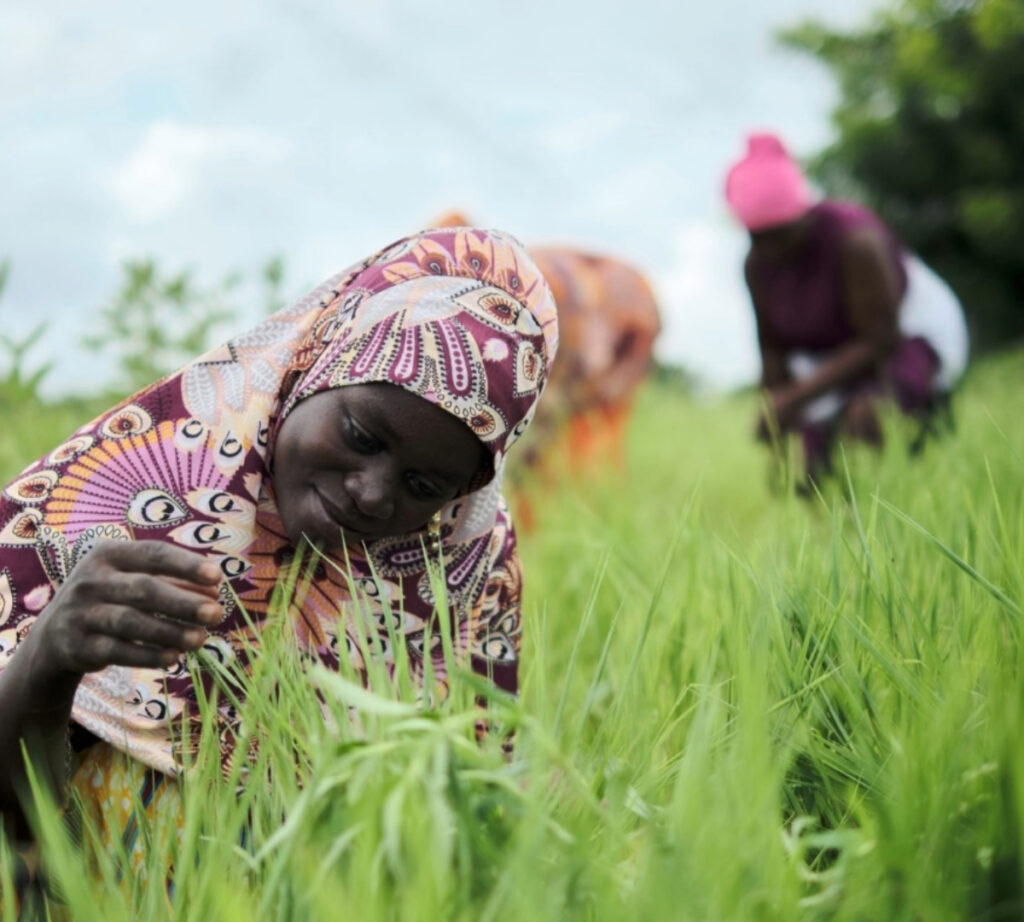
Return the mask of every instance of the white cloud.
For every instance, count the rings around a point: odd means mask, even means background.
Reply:
[[[597,111],[570,118],[542,132],[540,138],[543,145],[554,153],[562,155],[572,155],[585,151],[617,132],[626,122],[625,112],[609,111]]]
[[[228,167],[234,170],[273,165],[287,159],[293,147],[290,142],[259,129],[197,126],[170,121],[158,121],[148,127],[138,145],[117,168],[110,185],[116,199],[130,220],[145,222],[161,218],[176,209],[216,169]]]
[[[681,196],[689,184],[687,178],[676,165],[653,155],[644,159],[635,160],[596,181],[593,188],[585,197],[582,204],[582,210],[596,218],[622,221],[624,215],[642,213],[651,209],[652,204],[662,208],[668,195]]]
[[[54,17],[49,13],[23,8],[0,6],[0,75],[6,79],[26,78],[45,64],[57,39],[57,30]]]

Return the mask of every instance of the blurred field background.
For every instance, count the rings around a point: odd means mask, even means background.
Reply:
[[[263,762],[242,797],[207,769],[186,788],[187,828],[180,844],[167,830],[142,828],[152,841],[151,874],[120,885],[110,860],[93,855],[101,876],[94,880],[49,819],[53,868],[77,920],[294,918],[433,919],[1011,919],[1023,911],[1024,758],[1021,749],[1021,607],[1024,602],[1024,434],[1018,420],[1024,352],[985,360],[974,370],[958,404],[958,431],[911,463],[905,451],[910,432],[891,419],[885,453],[849,456],[849,472],[810,502],[769,489],[769,463],[748,439],[755,403],[744,396],[713,405],[659,385],[644,391],[629,433],[627,470],[600,470],[535,491],[539,525],[523,542],[527,582],[522,700],[491,703],[497,726],[517,728],[515,758],[473,743],[473,684],[457,682],[453,700],[425,715],[383,686],[372,697],[317,677],[339,715],[340,739],[317,721],[312,687],[283,644],[264,664],[245,708],[265,741]],[[67,406],[6,415],[1,470],[10,475],[35,452],[60,440],[84,408]],[[170,860],[178,871],[173,905],[159,883]],[[361,714],[354,728],[346,717],[349,704]]]
[[[365,177],[383,169],[363,138],[384,129],[359,109],[361,132],[321,121],[334,92],[362,93],[366,73],[386,72],[397,100],[430,56],[387,70],[388,5],[347,34],[328,16],[306,18],[352,41],[312,59],[318,68],[353,67],[363,79],[304,73],[319,147],[313,160],[340,163],[345,185],[294,182],[313,168],[260,133],[208,134],[215,112],[190,123],[167,85],[143,81],[135,91],[166,106],[133,134],[103,107],[63,137],[57,129],[76,96],[11,103],[4,112],[30,142],[0,151],[13,202],[0,239],[0,481],[127,393],[278,306],[320,277],[454,203],[533,240],[555,237],[625,254],[654,279],[666,311],[661,373],[643,389],[628,430],[625,465],[519,477],[537,523],[522,539],[527,589],[521,701],[491,700],[495,733],[483,748],[473,741],[475,685],[467,677],[437,711],[416,710],[410,689],[361,691],[345,681],[302,674],[287,643],[265,658],[246,705],[249,724],[271,739],[243,792],[204,769],[187,788],[185,834],[142,827],[152,844],[150,874],[125,881],[109,858],[90,852],[87,863],[68,845],[55,811],[41,814],[52,882],[80,919],[651,920],[998,920],[1024,917],[1024,753],[1021,749],[1021,614],[1024,607],[1024,351],[1012,345],[1024,329],[1024,182],[1019,152],[1024,144],[1024,5],[1018,0],[906,0],[888,5],[844,3],[842,25],[798,21],[827,7],[787,2],[755,24],[759,43],[808,53],[826,65],[806,84],[837,89],[829,124],[820,94],[801,117],[775,104],[794,84],[730,85],[705,124],[693,94],[718,54],[755,60],[743,33],[659,30],[660,6],[623,38],[634,50],[591,84],[611,99],[609,112],[546,113],[564,132],[517,159],[497,128],[538,129],[523,107],[489,111],[477,97],[440,111],[449,120],[480,112],[453,145],[482,167],[468,178],[452,151],[431,148],[432,125],[396,119],[433,166],[407,175],[400,151],[384,163],[394,187],[387,197]],[[913,426],[890,417],[884,453],[853,449],[818,496],[796,498],[790,468],[753,443],[754,394],[708,395],[700,385],[752,382],[753,339],[740,287],[740,236],[716,211],[720,165],[758,114],[792,136],[824,190],[868,202],[958,288],[982,350],[956,399],[957,428],[908,458]],[[60,187],[43,172],[42,149],[69,150],[95,170],[101,145],[87,144],[90,127],[117,121],[112,193],[87,170],[64,172],[86,195],[52,206],[62,220],[30,223]],[[0,41],[16,26],[39,39],[0,59],[3,80],[38,46],[46,75],[30,60],[18,86],[46,87],[76,29],[38,32],[28,7],[0,9]],[[0,848],[0,915],[13,919],[10,853]],[[146,42],[123,44],[134,67],[160,42],[160,30],[145,30]],[[317,721],[316,687],[337,711],[337,734]],[[646,48],[645,90],[619,81]],[[586,84],[580,40],[566,44],[574,83]],[[213,28],[180,64],[191,71],[216,42]],[[479,65],[501,59],[481,43],[461,50]],[[543,39],[537,67],[563,34],[580,38],[566,24]],[[515,758],[500,755],[500,738],[515,729]],[[125,212],[90,223],[108,198]],[[520,22],[505,40],[523,46],[529,36]],[[257,192],[282,196],[259,214]],[[176,868],[175,895],[163,886],[168,863]],[[418,105],[439,86],[427,81],[413,96]],[[311,217],[337,211],[327,233]],[[672,34],[687,36],[689,54],[677,54]],[[48,117],[55,137],[29,132]],[[660,144],[671,164],[647,157]],[[503,150],[495,166],[478,151]]]

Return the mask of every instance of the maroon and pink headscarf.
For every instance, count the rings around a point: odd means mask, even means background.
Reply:
[[[279,576],[297,552],[282,529],[272,484],[274,443],[280,424],[299,401],[321,390],[384,381],[403,387],[461,419],[484,443],[493,462],[472,491],[448,504],[441,512],[441,536],[451,633],[457,654],[504,689],[515,691],[519,643],[521,574],[511,522],[500,491],[505,454],[522,433],[533,414],[557,348],[557,321],[551,291],[522,246],[503,232],[451,227],[406,238],[322,284],[306,297],[84,426],[49,454],[30,465],[0,496],[0,669],[6,664],[64,580],[100,539],[170,541],[216,560],[225,577],[221,596],[229,615],[212,633],[204,650],[223,662],[243,663],[248,651],[259,649],[260,630]],[[422,531],[347,548],[347,557],[323,560],[287,612],[299,644],[331,668],[344,658],[365,675],[365,650],[377,650],[387,670],[394,669],[393,637],[404,644],[414,675],[421,679],[428,659],[442,695],[448,681]],[[191,741],[186,728],[198,718],[197,692],[186,658],[167,671],[113,667],[85,677],[74,700],[73,719],[97,736],[162,772],[177,773]],[[231,762],[237,716],[226,704],[220,713],[224,764]]]

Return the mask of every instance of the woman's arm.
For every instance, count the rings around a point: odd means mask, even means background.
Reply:
[[[63,585],[15,651],[0,677],[0,812],[20,839],[27,833],[22,805],[28,786],[22,745],[42,782],[58,792],[67,778],[67,736],[74,695],[83,674],[115,665],[143,668],[167,668],[179,659],[182,651],[198,649],[207,637],[202,625],[215,624],[223,614],[215,589],[221,578],[219,567],[198,555],[165,542],[100,542]]]
[[[848,236],[843,244],[842,259],[844,298],[853,335],[850,341],[839,348],[807,378],[787,384],[773,393],[773,402],[780,427],[786,428],[795,422],[801,408],[815,398],[835,388],[849,384],[872,370],[895,348],[899,340],[898,315],[900,301],[899,280],[883,235],[876,229],[864,228]]]
[[[786,387],[790,380],[785,351],[776,341],[764,308],[764,302],[757,275],[753,268],[750,254],[748,254],[744,267],[744,274],[754,311],[755,317],[758,343],[762,367],[760,385],[770,400]],[[778,426],[769,418],[773,415],[777,417],[777,409],[759,413],[755,429],[755,438],[761,441],[771,442]]]
[[[751,257],[748,253],[744,266],[744,275],[754,311],[759,349],[762,363],[761,383],[762,389],[771,390],[783,386],[789,379],[784,350],[776,342],[763,306],[764,301],[760,288],[760,283],[752,264]]]
[[[81,676],[53,674],[41,657],[31,631],[0,675],[0,712],[5,718],[0,724],[0,810],[16,839],[25,839],[29,834],[19,804],[29,795],[22,743],[42,784],[57,792],[66,780],[68,752],[68,732],[72,702]]]

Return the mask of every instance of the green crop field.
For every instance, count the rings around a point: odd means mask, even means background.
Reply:
[[[835,481],[809,501],[768,485],[786,478],[751,440],[754,398],[708,403],[655,386],[645,391],[630,429],[627,467],[531,488],[539,526],[521,539],[527,583],[521,700],[489,702],[493,733],[484,746],[474,742],[476,684],[463,676],[437,710],[417,708],[410,688],[364,690],[346,678],[303,669],[290,645],[279,641],[252,676],[244,723],[261,747],[248,777],[221,780],[213,758],[201,756],[185,789],[185,829],[142,828],[150,847],[147,873],[119,877],[117,863],[84,845],[71,845],[55,809],[39,810],[48,873],[74,919],[91,920],[493,920],[1000,920],[1024,916],[1024,773],[1021,630],[1024,599],[1024,353],[980,362],[958,398],[956,434],[931,443],[919,460],[907,458],[908,428],[890,418],[885,452],[852,451]],[[0,463],[4,480],[80,422],[72,409],[5,411]],[[4,918],[15,917],[10,882],[1,882]],[[503,757],[500,738],[515,729],[515,755]],[[316,695],[320,694],[335,718],[325,727]],[[5,878],[13,862],[6,848],[0,856]],[[173,895],[164,885],[173,865]]]

